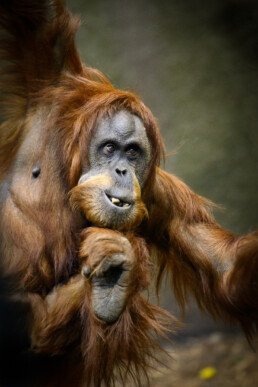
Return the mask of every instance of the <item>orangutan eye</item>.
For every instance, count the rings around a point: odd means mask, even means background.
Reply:
[[[136,150],[132,148],[128,150],[127,153],[127,154],[131,156],[135,156],[137,152],[136,151]]]
[[[139,148],[135,145],[128,147],[128,150],[127,148],[126,153],[131,159],[136,158],[139,152]]]
[[[115,145],[111,143],[109,143],[105,145],[104,148],[104,153],[106,154],[110,154],[114,153],[114,152],[116,149]]]

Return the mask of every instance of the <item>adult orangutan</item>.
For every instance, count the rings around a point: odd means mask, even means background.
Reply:
[[[74,44],[74,37],[78,24],[60,0],[1,0],[0,5],[1,39],[1,99],[2,123],[0,133],[0,247],[2,278],[7,285],[7,301],[25,307],[31,354],[38,354],[42,360],[42,371],[34,375],[33,386],[70,386],[110,384],[119,376],[125,381],[130,376],[136,385],[155,356],[156,345],[151,333],[162,334],[166,328],[167,313],[149,303],[140,293],[149,287],[154,261],[157,266],[157,290],[165,272],[170,271],[172,288],[182,308],[189,292],[193,293],[200,307],[206,309],[212,316],[240,322],[249,338],[257,330],[258,322],[258,232],[239,238],[221,228],[209,213],[210,203],[190,190],[183,182],[159,168],[159,163],[164,153],[162,142],[156,121],[146,106],[132,93],[116,90],[101,73],[82,64]]]

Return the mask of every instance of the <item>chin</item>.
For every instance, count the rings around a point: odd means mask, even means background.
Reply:
[[[133,195],[126,189],[121,190],[112,185],[112,181],[109,177],[103,176],[98,176],[89,179],[72,189],[70,196],[70,201],[73,208],[79,209],[90,223],[95,226],[127,231],[138,227],[147,215],[147,210],[141,199],[140,190],[135,189]]]

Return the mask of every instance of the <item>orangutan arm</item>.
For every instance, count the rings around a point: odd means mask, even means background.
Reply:
[[[76,276],[72,277],[70,281],[66,284],[55,287],[50,294],[43,299],[40,295],[33,293],[27,293],[25,297],[29,303],[31,308],[31,315],[30,332],[31,346],[33,351],[41,353],[58,354],[63,353],[66,347],[79,339],[81,331],[80,326],[80,309],[84,299],[88,297],[89,290],[84,277],[80,273]]]
[[[238,320],[247,334],[251,335],[257,328],[258,310],[258,231],[243,237],[238,237],[220,227],[215,221],[208,211],[209,202],[195,194],[182,182],[177,178],[159,169],[157,173],[157,179],[150,211],[149,233],[154,234],[154,247],[159,263],[160,270],[158,278],[159,283],[163,273],[167,268],[171,273],[173,290],[180,304],[183,308],[189,291],[194,295],[200,307],[209,311],[211,315],[230,320]]]
[[[157,334],[162,334],[164,328],[161,320],[168,315],[159,308],[150,304],[140,293],[150,285],[151,267],[147,247],[144,240],[131,234],[125,236],[118,232],[110,230],[91,227],[83,231],[81,236],[80,259],[81,272],[70,279],[67,284],[56,286],[45,298],[38,294],[30,292],[18,294],[12,298],[18,302],[25,303],[30,311],[29,333],[31,341],[32,350],[36,352],[55,355],[63,353],[66,348],[80,339],[82,352],[87,360],[87,369],[91,370],[93,355],[92,351],[96,351],[96,356],[106,357],[105,340],[101,346],[98,338],[100,334],[107,339],[108,346],[119,345],[124,341],[130,340],[131,342],[128,356],[134,356],[139,367],[148,360],[143,356],[152,357],[149,352],[154,345],[149,334],[150,330],[154,329]],[[119,356],[119,346],[116,350],[115,362]],[[143,355],[142,346],[146,348],[146,353]],[[120,332],[118,340],[115,333]],[[111,325],[109,330],[106,325]]]

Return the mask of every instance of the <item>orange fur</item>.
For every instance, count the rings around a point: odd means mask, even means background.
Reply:
[[[0,4],[1,47],[0,100],[3,122],[0,128],[0,200],[0,248],[2,276],[9,280],[8,298],[29,304],[29,333],[33,352],[48,355],[53,368],[42,368],[33,385],[68,386],[111,384],[120,376],[124,382],[132,377],[134,385],[140,385],[142,375],[148,378],[148,368],[157,357],[157,346],[151,334],[163,335],[167,328],[168,313],[151,304],[140,292],[149,289],[154,270],[150,261],[157,260],[157,292],[165,272],[171,273],[171,286],[183,309],[190,292],[194,295],[200,307],[207,310],[212,316],[240,322],[249,338],[257,331],[258,319],[258,232],[242,237],[237,237],[221,228],[210,214],[211,203],[192,192],[182,181],[158,168],[164,149],[156,120],[140,99],[132,93],[115,89],[103,74],[82,64],[75,47],[74,38],[79,19],[72,17],[60,0],[10,0]],[[105,227],[105,221],[91,200],[99,186],[108,183],[101,177],[77,186],[82,170],[82,162],[89,161],[88,148],[99,120],[106,115],[110,115],[123,108],[142,118],[152,150],[147,180],[142,193],[135,188],[137,203],[135,217],[129,220],[126,229],[121,232],[90,227],[81,214],[81,209],[92,222],[101,220],[101,226]],[[97,251],[96,241],[103,238],[100,255],[114,254],[121,245],[121,235],[127,238],[134,263],[125,308],[117,321],[109,325],[97,319],[91,308],[91,284],[81,273],[81,267],[89,258],[89,251]],[[31,168],[40,161],[42,167],[40,178],[35,185],[31,179]],[[104,239],[107,232],[112,233],[114,251]],[[64,361],[65,371],[55,364]]]
[[[149,214],[149,220],[143,227],[144,235],[154,235],[151,242],[153,251],[158,261],[159,269],[157,280],[158,289],[163,275],[168,270],[171,274],[171,284],[177,299],[183,309],[188,299],[189,292],[194,295],[201,309],[206,309],[214,318],[218,317],[231,322],[239,321],[249,339],[257,332],[258,322],[257,280],[258,276],[258,231],[244,237],[238,237],[220,227],[210,213],[211,203],[193,192],[181,181],[176,177],[158,169],[151,203],[147,207]]]

